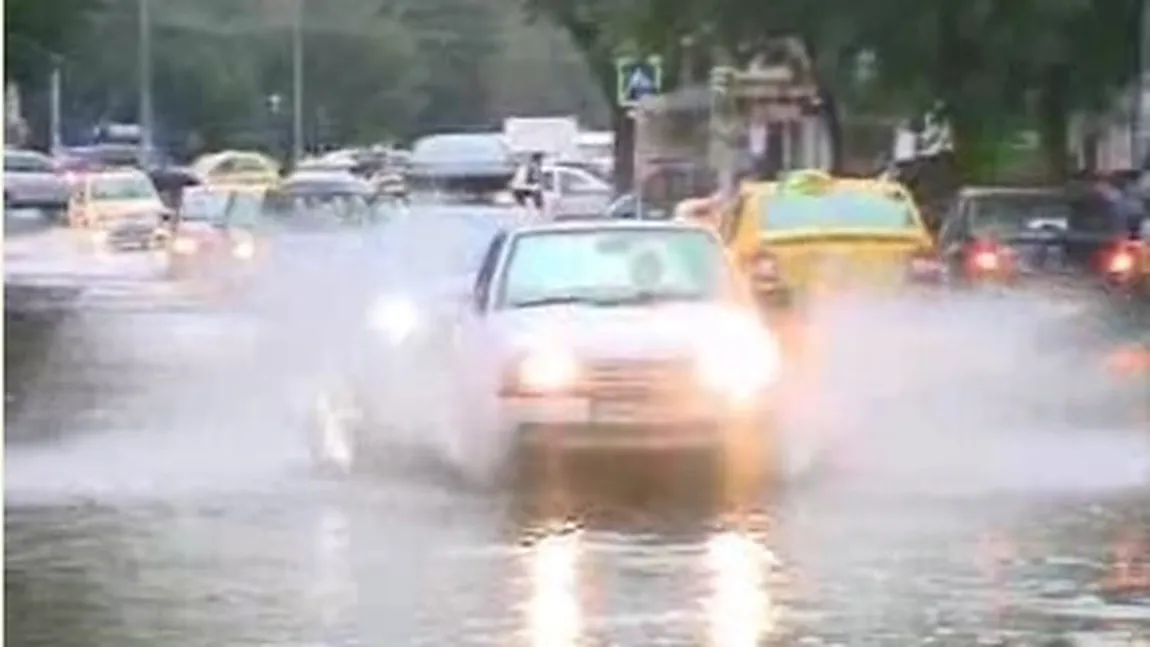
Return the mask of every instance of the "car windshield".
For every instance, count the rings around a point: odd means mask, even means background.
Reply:
[[[4,170],[11,172],[51,172],[53,169],[50,160],[40,155],[33,153],[22,153],[11,152],[5,153],[4,162]]]
[[[730,283],[722,246],[707,232],[687,229],[628,229],[612,228],[528,233],[517,237],[510,253],[499,298],[501,307],[511,308],[562,303],[585,302],[601,305],[627,304],[665,300],[708,300],[720,298]]]
[[[902,201],[871,191],[851,190],[847,189],[815,195],[800,193],[781,193],[769,195],[763,199],[760,212],[765,229],[772,231],[804,229],[851,229],[896,230],[918,229],[912,210]]]
[[[107,200],[131,200],[158,199],[157,192],[148,178],[142,175],[136,176],[128,176],[106,177],[98,178],[93,181],[91,194],[92,199],[100,201]]]
[[[1056,195],[1030,194],[1005,194],[982,196],[974,199],[972,227],[975,234],[1008,234],[1046,226],[1066,228],[1072,214],[1071,204],[1066,198]]]

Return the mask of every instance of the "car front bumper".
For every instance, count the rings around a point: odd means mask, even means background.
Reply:
[[[153,227],[144,227],[134,227],[112,228],[107,230],[104,240],[109,246],[117,248],[140,247],[148,247],[156,243],[158,239],[157,229]]]
[[[588,398],[572,397],[506,397],[500,400],[501,419],[519,445],[565,450],[624,450],[647,451],[702,449],[720,449],[739,439],[759,436],[769,431],[769,407],[760,401],[744,406],[709,404],[648,404],[594,401]]]

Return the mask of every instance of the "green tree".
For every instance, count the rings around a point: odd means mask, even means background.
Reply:
[[[4,62],[8,77],[23,85],[39,83],[51,65],[51,54],[67,55],[73,51],[71,46],[76,36],[86,28],[91,14],[100,8],[101,0],[8,0],[4,3],[5,57]]]
[[[425,70],[417,90],[423,97],[423,108],[418,115],[416,126],[421,131],[475,126],[492,122],[495,116],[487,113],[489,101],[487,80],[488,62],[498,55],[503,44],[497,41],[503,23],[493,3],[482,0],[408,0],[397,7],[389,3],[384,10],[415,38],[413,56]]]

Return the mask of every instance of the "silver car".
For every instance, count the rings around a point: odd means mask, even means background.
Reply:
[[[602,215],[611,203],[613,192],[612,187],[605,180],[578,166],[559,164],[545,167],[543,177],[544,201],[549,217],[558,220]]]
[[[4,197],[6,207],[20,209],[31,208],[45,210],[58,217],[63,215],[66,211],[70,195],[70,190],[65,177],[57,171],[52,161],[48,156],[33,150],[6,149],[4,155]]]
[[[532,459],[537,450],[661,453],[670,450],[713,451],[729,468],[772,465],[777,437],[773,432],[774,395],[781,371],[778,341],[756,315],[717,237],[708,230],[684,224],[598,220],[519,225],[495,235],[469,288],[430,304],[395,295],[380,297],[363,320],[364,337],[345,366],[349,378],[322,400],[316,447],[324,463],[345,469],[369,457],[387,453],[400,442],[422,442],[432,437],[459,462],[497,467]]]

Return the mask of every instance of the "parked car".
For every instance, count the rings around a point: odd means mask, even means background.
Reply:
[[[70,195],[70,191],[67,180],[55,165],[50,157],[37,151],[21,149],[6,149],[4,161],[4,200],[7,208],[18,209],[41,209],[48,213],[50,218],[62,220],[67,210]]]

